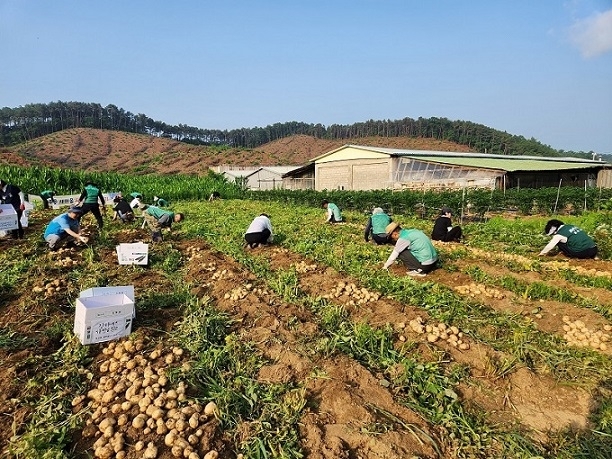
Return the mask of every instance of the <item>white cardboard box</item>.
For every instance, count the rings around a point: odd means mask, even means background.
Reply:
[[[128,336],[131,332],[131,328],[133,319],[129,313],[128,315],[99,319],[85,323],[79,322],[75,322],[75,333],[82,345],[99,343]]]
[[[128,285],[126,286],[97,287],[90,288],[82,291],[79,295],[80,298],[90,297],[95,296],[99,296],[120,294],[124,294],[135,303],[134,286],[132,285]]]
[[[145,243],[130,243],[132,244],[120,243],[116,248],[118,259],[120,265],[128,265],[132,264],[141,265],[148,265],[148,255],[149,245]]]
[[[75,322],[87,322],[105,318],[109,318],[128,315],[134,316],[134,302],[126,295],[122,293],[114,294],[85,297],[79,297],[76,301]]]
[[[109,293],[109,289],[121,289],[122,287],[102,287],[87,290],[81,293],[89,296],[81,296],[76,301],[76,306],[74,326],[74,332],[78,337],[82,344],[90,344],[107,341],[129,335],[131,331],[132,320],[135,314],[134,301],[124,293]]]
[[[18,228],[17,214],[15,210],[11,204],[0,204],[0,208],[2,211],[0,214],[0,230],[5,231],[13,230]]]

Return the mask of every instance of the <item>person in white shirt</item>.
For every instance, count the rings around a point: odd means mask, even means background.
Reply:
[[[252,221],[244,236],[247,247],[252,249],[260,246],[261,245],[269,244],[273,242],[273,231],[269,215],[262,213]]]

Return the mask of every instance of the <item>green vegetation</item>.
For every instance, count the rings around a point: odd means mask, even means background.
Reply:
[[[171,384],[187,383],[190,397],[202,404],[213,401],[219,406],[217,439],[229,456],[297,459],[305,456],[302,431],[304,416],[318,407],[309,382],[328,377],[318,364],[343,359],[363,368],[397,406],[415,413],[420,423],[407,422],[372,399],[363,402],[372,420],[350,426],[373,439],[390,432],[406,435],[445,458],[609,458],[612,454],[612,360],[609,354],[568,345],[559,334],[541,330],[533,320],[510,310],[494,309],[481,298],[463,295],[441,282],[415,279],[379,270],[392,247],[364,243],[362,233],[366,216],[362,211],[384,202],[401,224],[430,231],[432,210],[446,201],[460,206],[462,195],[332,193],[333,199],[345,206],[345,225],[324,225],[320,199],[331,194],[268,192],[249,200],[204,201],[212,188],[242,198],[242,192],[215,176],[170,178],[91,175],[100,184],[170,197],[175,211],[184,211],[189,218],[175,226],[163,243],[151,245],[150,266],[108,269],[114,248],[127,226],[109,224],[90,247],[80,250],[80,264],[70,269],[60,268],[43,252],[39,234],[28,234],[30,249],[9,248],[0,252],[0,295],[12,313],[23,312],[24,321],[6,326],[0,334],[0,363],[13,365],[21,397],[11,397],[11,407],[21,415],[10,440],[10,454],[22,459],[83,457],[74,443],[91,413],[73,407],[72,400],[101,378],[93,361],[101,357],[101,346],[80,346],[71,333],[71,311],[64,310],[85,287],[142,282],[137,304],[137,324],[150,341],[147,351],[169,343],[186,351],[187,361],[166,371]],[[441,248],[444,275],[457,275],[504,289],[523,301],[554,300],[610,320],[610,304],[576,293],[578,287],[610,289],[610,277],[553,266],[536,255],[548,239],[541,233],[548,216],[517,219],[494,218],[464,225],[468,243]],[[527,425],[501,422],[470,394],[511,386],[518,371],[591,393],[587,427],[533,435]],[[393,303],[407,317],[420,316],[460,328],[476,351],[465,356],[481,356],[477,365],[468,358],[458,362],[446,348],[422,341],[380,316],[363,314],[370,306],[351,305],[308,291],[293,259],[317,263],[319,274],[331,270],[382,296],[381,303]],[[196,242],[213,259],[235,264],[241,275],[226,281],[227,289],[241,287],[248,282],[271,292],[271,312],[290,305],[291,312],[277,317],[283,333],[262,340],[252,339],[265,303],[258,297],[234,302],[222,310],[219,306],[224,292],[211,294],[216,272],[205,271],[192,282],[189,270],[207,268],[190,257]],[[270,382],[261,377],[262,370],[277,363],[267,352],[274,345],[303,358],[314,366],[304,379]],[[59,170],[39,183],[36,174],[54,173],[42,168],[23,171],[8,167],[0,172],[35,189],[49,180],[65,193],[78,191],[87,176]],[[259,251],[244,251],[241,237],[254,215],[269,212],[275,231],[276,247]],[[609,212],[588,212],[563,218],[595,235],[601,248],[611,247],[610,233],[601,229],[610,222]],[[35,283],[61,274],[70,282],[56,300],[30,294]],[[498,197],[470,192],[468,198],[484,210]],[[257,319],[248,324],[243,306],[253,299]],[[271,251],[287,254],[282,267],[272,265]],[[414,206],[426,200],[430,212],[420,215]],[[28,356],[15,362],[10,359],[27,349]],[[287,331],[296,334],[294,341],[285,341]],[[485,270],[480,264],[496,267],[496,274]],[[308,333],[299,334],[303,324],[309,324]],[[605,248],[601,256],[609,260],[611,255]],[[77,445],[88,449],[93,440]],[[196,201],[184,201],[194,193]]]
[[[111,104],[105,107],[95,103],[67,102],[60,101],[47,104],[29,104],[15,108],[4,107],[0,111],[0,147],[26,143],[24,149],[28,148],[27,143],[41,136],[66,129],[82,127],[115,130],[163,137],[198,145],[210,145],[241,148],[255,148],[269,142],[294,135],[302,134],[325,139],[343,139],[352,140],[370,136],[428,138],[450,141],[467,146],[476,151],[508,155],[569,156],[581,156],[590,159],[590,153],[556,150],[532,138],[528,139],[479,124],[467,121],[433,117],[429,118],[390,120],[370,120],[349,125],[333,124],[329,126],[294,121],[259,127],[228,130],[211,130],[183,125],[173,126],[160,121],[155,121],[143,114],[137,115]]]

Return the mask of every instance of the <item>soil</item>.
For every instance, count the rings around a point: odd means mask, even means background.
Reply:
[[[426,138],[392,137],[373,137],[345,140],[326,140],[304,135],[297,135],[277,140],[253,149],[219,149],[203,146],[196,146],[168,139],[132,133],[85,128],[76,128],[58,132],[0,151],[0,164],[35,165],[69,168],[85,171],[108,171],[141,174],[150,173],[171,174],[175,173],[196,174],[205,174],[211,166],[227,165],[248,167],[263,166],[299,166],[322,154],[348,143],[371,146],[411,149],[468,152],[470,148],[452,142]]]
[[[311,312],[268,291],[252,273],[232,259],[216,251],[202,239],[184,239],[172,242],[171,248],[179,251],[186,260],[185,279],[199,298],[211,298],[217,308],[229,314],[235,324],[234,331],[247,341],[257,343],[258,350],[271,362],[258,373],[261,382],[297,383],[304,387],[308,404],[300,425],[302,449],[308,459],[357,458],[453,458],[454,453],[443,428],[428,423],[417,413],[398,403],[384,383],[384,375],[374,374],[346,355],[326,357],[309,351],[308,344],[317,331],[316,321]],[[412,345],[424,360],[466,365],[474,382],[461,384],[459,395],[467,406],[479,407],[487,412],[493,422],[508,426],[519,425],[537,439],[545,440],[548,433],[568,428],[587,429],[594,404],[592,393],[586,389],[561,384],[545,372],[535,372],[520,366],[503,376],[492,370],[492,363],[509,357],[483,344],[466,338],[470,348],[461,350],[443,341],[431,343],[405,325],[419,316],[425,323],[434,323],[421,308],[383,297],[359,305],[347,294],[330,298],[332,302],[344,305],[352,320],[378,326],[389,324],[395,329],[396,346]],[[44,256],[55,265],[46,272],[34,266],[27,276],[27,282],[11,293],[0,289],[0,326],[33,338],[34,346],[14,352],[0,347],[0,407],[0,457],[7,456],[8,439],[28,420],[31,413],[27,404],[21,403],[29,389],[22,384],[39,369],[39,357],[51,355],[63,344],[58,338],[41,338],[48,328],[72,319],[74,300],[83,286],[73,281],[71,274],[88,253],[81,248]],[[563,315],[582,319],[590,327],[601,327],[609,322],[596,312],[567,303],[532,301],[502,290],[503,298],[477,298],[494,309],[529,316],[540,330],[562,335]],[[317,265],[303,256],[279,247],[264,247],[253,251],[254,256],[268,259],[272,270],[304,266],[299,272],[299,289],[314,297],[322,297],[342,283],[359,283],[332,269]],[[165,341],[166,334],[182,316],[180,309],[168,308],[139,310],[131,334],[142,343],[144,354],[160,348],[167,352],[172,344]],[[153,291],[161,294],[172,289],[166,277],[152,270],[135,273],[117,264],[114,250],[107,248],[95,252],[100,271],[111,285],[133,284],[136,291]],[[476,259],[481,269],[492,274],[507,274],[503,268],[482,259],[475,250],[472,256],[458,262],[459,270],[438,269],[422,280],[455,288],[470,282],[460,269]],[[234,458],[231,439],[226,438],[213,418],[206,422],[197,446],[202,456],[209,448],[219,450],[221,457]],[[86,392],[102,380],[102,364],[109,359],[106,343],[90,346],[92,380]],[[173,457],[160,436],[130,430],[129,444],[140,440],[156,442],[160,447],[159,458],[166,459]],[[28,240],[0,239],[0,250],[17,243],[26,258],[40,254],[42,241],[37,245]],[[147,240],[150,235],[144,230],[132,228],[113,233],[113,243]],[[90,428],[86,427],[72,438],[76,451],[86,451],[95,442]],[[39,234],[51,211],[33,211],[28,232]],[[602,289],[580,289],[568,284],[568,288],[608,303],[612,302],[612,294]],[[53,278],[61,279],[63,288],[49,293],[37,293],[34,289]],[[241,300],[227,298],[228,293],[247,284],[259,286]],[[593,261],[586,267],[604,271],[608,268],[605,262]],[[75,261],[73,266],[63,266],[60,261],[69,255]],[[392,266],[393,275],[405,275],[401,267]],[[127,459],[141,457],[136,451],[130,450]],[[532,280],[546,280],[536,273],[529,273]],[[96,227],[89,227],[90,236],[96,237]],[[164,368],[162,358],[156,361],[157,368]],[[541,317],[535,317],[536,306]]]

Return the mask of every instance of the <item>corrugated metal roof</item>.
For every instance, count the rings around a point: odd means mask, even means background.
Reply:
[[[315,161],[346,148],[350,148],[381,153],[393,156],[409,157],[426,161],[459,166],[491,169],[511,172],[522,171],[562,170],[611,167],[612,165],[606,162],[572,157],[549,157],[514,155],[504,155],[480,153],[450,152],[423,150],[412,150],[354,145],[346,145],[313,159]]]

